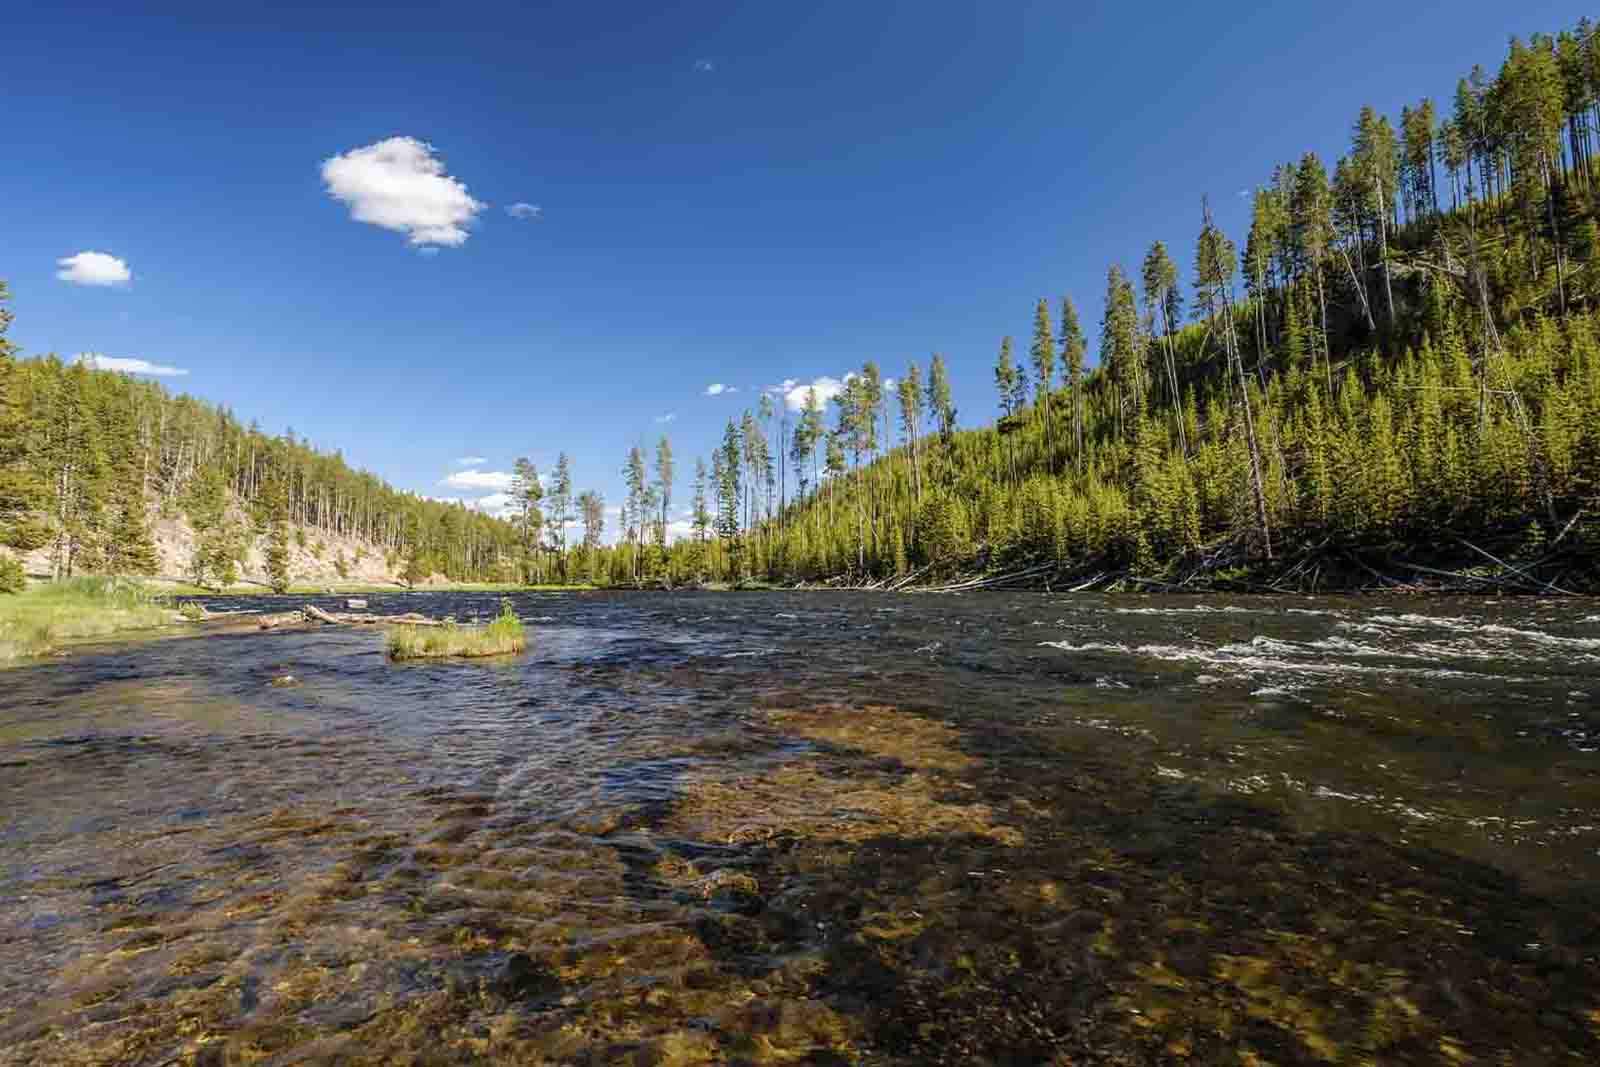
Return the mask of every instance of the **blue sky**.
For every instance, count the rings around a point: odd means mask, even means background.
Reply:
[[[991,367],[1001,334],[1028,335],[1034,299],[1072,293],[1093,338],[1108,265],[1132,267],[1157,237],[1188,267],[1203,192],[1242,244],[1249,189],[1308,148],[1335,157],[1361,104],[1394,113],[1425,93],[1443,101],[1474,61],[1496,69],[1509,35],[1568,28],[1584,10],[1579,4],[1438,2],[1155,7],[1127,4],[901,2],[329,5],[81,5],[68,1],[7,11],[6,166],[0,169],[0,274],[13,287],[14,337],[30,354],[94,352],[188,372],[166,380],[276,432],[291,427],[402,487],[437,496],[464,494],[441,482],[462,467],[501,473],[521,454],[548,468],[563,448],[574,457],[578,484],[621,500],[619,470],[629,445],[672,434],[686,503],[691,462],[767,385],[841,375],[871,357],[891,376],[936,350],[947,354],[964,423],[992,417]],[[132,276],[116,285],[115,263],[62,260],[90,250],[118,258]]]

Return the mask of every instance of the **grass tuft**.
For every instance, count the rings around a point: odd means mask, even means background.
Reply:
[[[172,608],[142,583],[130,579],[110,577],[81,577],[32,586],[17,595],[0,598],[0,662],[48,653],[60,640],[103,636],[125,630],[154,628],[173,622]]]
[[[509,599],[502,599],[501,615],[485,626],[463,626],[452,623],[436,627],[402,625],[390,628],[388,635],[388,655],[391,660],[403,660],[429,658],[478,658],[519,653],[527,648],[527,640],[523,625],[513,611]]]

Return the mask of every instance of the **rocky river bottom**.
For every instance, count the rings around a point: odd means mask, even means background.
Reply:
[[[1600,1054],[1600,603],[1575,601],[989,595],[595,593],[515,596],[531,649],[498,662],[389,664],[378,631],[344,627],[257,633],[247,626],[69,649],[67,656],[0,672],[0,1065],[457,1064],[1596,1064]],[[369,597],[373,611],[490,617],[497,596],[419,593]],[[280,610],[309,601],[262,598],[224,606]]]

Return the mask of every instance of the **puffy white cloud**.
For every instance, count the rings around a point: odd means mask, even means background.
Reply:
[[[97,251],[84,251],[57,260],[59,268],[56,278],[74,284],[93,286],[120,286],[128,284],[133,277],[126,261],[113,255]]]
[[[121,358],[86,352],[77,356],[77,361],[85,364],[94,369],[154,376],[185,376],[190,372],[186,369],[156,364],[137,358]]]
[[[710,73],[715,71],[716,67],[713,60],[706,58],[700,58],[695,61],[693,65],[694,72],[703,73]]]
[[[666,424],[675,421],[677,416],[675,412],[670,412],[655,416],[653,421],[658,424]]]
[[[497,471],[483,471],[474,467],[452,473],[443,479],[440,484],[459,490],[482,490],[503,492],[510,489],[515,479],[511,472]]]
[[[519,201],[506,206],[505,210],[511,217],[522,220],[537,221],[542,218],[542,208],[537,205]]]
[[[704,388],[703,395],[709,397],[714,397],[726,394],[730,394],[738,392],[737,387],[723,384],[724,383],[713,383]]]
[[[464,183],[445,173],[444,163],[434,155],[432,145],[412,137],[397,136],[329,158],[322,163],[320,171],[330,196],[348,205],[353,219],[405,234],[414,247],[461,246],[469,236],[468,226],[487,205],[470,196]]]
[[[786,388],[783,394],[786,407],[791,411],[801,411],[805,406],[809,392],[814,389],[820,404],[824,407],[834,398],[842,392],[847,382],[853,378],[855,374],[848,374],[842,379],[826,376],[821,376],[808,383],[795,382],[791,379],[785,382]]]
[[[456,465],[463,467],[472,467],[487,462],[486,458],[481,456],[466,456],[460,457],[455,460]]]

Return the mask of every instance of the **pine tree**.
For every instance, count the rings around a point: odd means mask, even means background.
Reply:
[[[656,484],[656,502],[659,508],[658,531],[658,541],[664,554],[666,542],[675,473],[675,465],[670,441],[664,433],[658,441],[655,460]]]
[[[22,373],[16,360],[18,348],[6,338],[14,316],[7,306],[10,294],[5,283],[0,280],[0,545],[23,551],[39,548],[48,542],[49,533],[34,515],[46,505],[46,491],[36,474],[27,464],[27,443],[32,427],[21,395]],[[12,560],[19,584],[22,571],[21,564]],[[6,561],[11,558],[0,552],[0,565],[13,569]]]
[[[1178,272],[1163,243],[1158,240],[1152,244],[1143,264],[1142,276],[1147,314],[1153,319],[1160,318],[1163,360],[1169,408],[1173,413],[1181,449],[1185,455],[1189,451],[1181,415],[1181,395],[1177,373],[1174,333],[1181,314],[1182,299],[1178,284]]]
[[[160,562],[147,517],[143,495],[135,482],[125,481],[119,491],[116,526],[110,540],[108,558],[109,568],[113,573],[132,576],[151,576],[157,574]]]
[[[264,505],[269,525],[268,544],[265,559],[269,584],[274,593],[283,594],[287,592],[291,581],[289,541],[289,530],[290,524],[287,497],[281,481],[277,478],[271,478],[268,483]]]
[[[561,557],[564,577],[568,526],[573,522],[574,490],[571,459],[564,451],[559,454],[552,476],[549,496],[549,516],[547,520],[547,536],[552,549]]]
[[[707,491],[708,487],[706,466],[703,459],[697,458],[695,462],[692,507],[692,521],[696,541],[703,544],[708,540],[713,521],[708,505]]]
[[[230,502],[227,484],[219,468],[212,467],[201,472],[189,489],[184,502],[184,507],[195,538],[191,567],[193,582],[202,586],[212,582],[218,587],[226,588],[237,580],[236,562],[242,550],[239,541],[240,531],[230,511]]]
[[[544,488],[536,465],[525,457],[520,457],[514,462],[512,487],[510,493],[513,508],[518,517],[517,522],[522,532],[524,553],[537,562],[544,522],[540,505],[544,497]],[[530,571],[526,579],[531,584],[538,580],[535,572]]]
[[[920,502],[922,491],[918,444],[923,398],[921,375],[918,365],[913,362],[897,386],[902,433],[908,443],[912,466],[913,494],[916,501]]]
[[[947,456],[953,440],[957,414],[952,398],[951,389],[942,353],[934,353],[931,359],[927,392],[925,398],[929,421],[938,431],[940,439],[940,454]]]
[[[1062,325],[1060,335],[1064,372],[1073,414],[1075,464],[1081,467],[1083,459],[1084,441],[1083,425],[1084,417],[1083,388],[1086,342],[1076,310],[1070,297],[1063,296],[1062,301]]]
[[[730,560],[730,578],[740,575],[741,547],[740,504],[742,492],[740,472],[741,464],[741,434],[731,418],[726,426],[719,458],[717,533],[723,544]]]
[[[1056,350],[1052,334],[1048,300],[1041,298],[1036,305],[1033,337],[1030,349],[1030,359],[1033,369],[1036,406],[1044,425],[1047,452],[1052,458],[1053,465],[1054,446],[1050,402],[1050,397],[1055,375]]]

